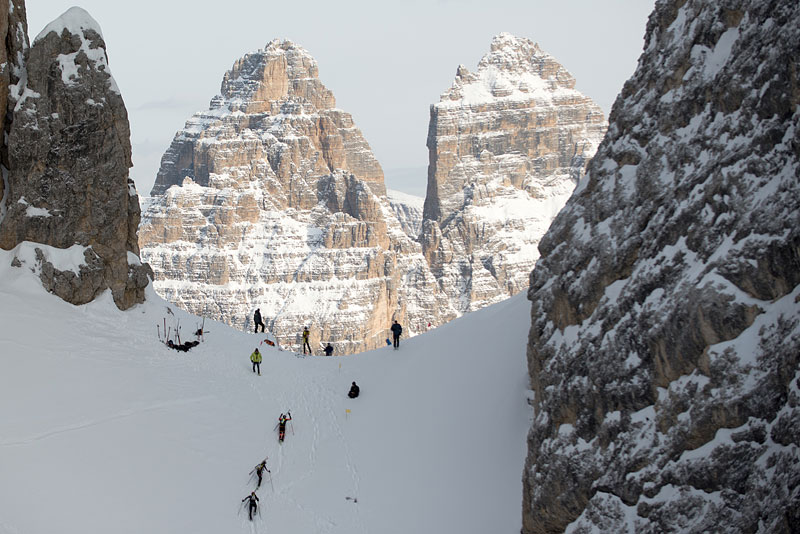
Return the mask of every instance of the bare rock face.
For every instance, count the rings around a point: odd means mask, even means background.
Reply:
[[[606,125],[602,111],[591,100],[574,89],[575,80],[563,67],[531,41],[502,33],[493,39],[490,52],[482,58],[475,74],[460,65],[452,87],[442,95],[439,104],[432,105],[428,139],[430,161],[421,240],[425,256],[442,289],[463,313],[500,301],[526,288],[529,274],[538,257],[537,243],[572,192],[604,134]]]
[[[528,438],[529,454],[524,472],[523,533],[573,532],[725,532],[796,533],[800,524],[800,207],[800,5],[794,0],[731,0],[722,2],[659,0],[648,23],[643,56],[611,112],[609,131],[576,191],[540,243],[541,256],[531,277],[532,322],[528,355],[536,415]]]
[[[259,307],[264,320],[281,345],[297,349],[303,344],[299,336],[304,326],[310,326],[312,348],[331,341],[338,355],[382,346],[393,318],[399,320],[410,332],[421,331],[429,320],[437,321],[443,307],[419,246],[404,233],[386,198],[382,170],[350,115],[336,108],[333,94],[319,81],[317,63],[308,52],[291,42],[274,40],[264,49],[242,57],[224,76],[220,94],[211,101],[210,110],[195,114],[175,137],[164,157],[140,233],[143,256],[155,269],[159,294],[193,313],[214,318],[245,329],[252,329],[252,311]],[[410,272],[418,282],[411,290],[401,284]]]
[[[144,289],[148,282],[149,268],[139,262],[137,232],[140,214],[138,196],[127,172],[131,165],[130,132],[124,103],[108,67],[105,45],[99,25],[81,8],[71,8],[42,31],[31,46],[23,74],[11,102],[13,112],[8,141],[8,193],[5,199],[6,212],[0,227],[0,246],[9,250],[25,240],[64,249],[77,245],[86,247],[84,265],[76,282],[75,273],[44,266],[41,273],[45,286],[69,302],[81,305],[109,287],[117,304],[122,310],[144,300]]]
[[[0,34],[4,45],[0,47],[0,111],[0,132],[4,132],[4,138],[0,145],[0,164],[8,170],[8,147],[5,136],[9,133],[12,115],[5,112],[9,107],[9,102],[19,96],[15,93],[20,89],[20,78],[24,76],[25,58],[29,46],[28,39],[25,6],[23,0],[12,0],[0,3]],[[0,222],[5,214],[5,179],[0,179]]]

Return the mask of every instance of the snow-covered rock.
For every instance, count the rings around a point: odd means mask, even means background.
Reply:
[[[85,260],[77,273],[70,269],[62,271],[48,261],[45,246],[35,252],[41,263],[40,275],[46,288],[73,304],[87,303],[109,287],[117,305],[124,310],[142,301],[151,271],[138,260],[137,232],[140,214],[138,197],[128,171],[131,166],[130,132],[125,106],[108,66],[106,47],[99,25],[85,10],[74,6],[46,27],[29,48],[15,44],[17,60],[10,73],[8,114],[12,119],[7,136],[7,166],[2,222],[0,226],[0,248],[11,249],[26,241],[63,249],[81,248]],[[9,16],[22,17],[9,32],[15,39],[25,32],[24,5],[9,4]]]
[[[442,289],[462,314],[503,299],[526,288],[529,274],[538,257],[537,243],[575,188],[588,160],[594,153],[605,131],[606,123],[601,109],[574,88],[575,80],[553,57],[545,53],[532,41],[503,33],[493,39],[489,53],[482,58],[475,73],[459,65],[454,83],[431,108],[428,142],[430,162],[421,241],[425,255]]]
[[[403,229],[409,237],[415,240],[418,238],[422,227],[422,215],[424,203],[424,198],[394,190],[387,190],[387,195],[390,205],[401,225]]]
[[[529,437],[529,454],[524,475],[523,533],[796,532],[800,521],[800,147],[800,4],[793,0],[733,0],[723,2],[660,0],[648,22],[643,56],[611,111],[609,131],[576,191],[540,243],[541,256],[531,277],[532,322],[528,355],[536,415]]]
[[[252,312],[259,307],[268,328],[282,345],[300,349],[302,328],[309,325],[313,350],[331,341],[338,355],[382,346],[393,319],[400,320],[409,335],[426,329],[428,321],[438,325],[450,309],[436,291],[436,284],[421,253],[421,247],[404,232],[387,199],[382,170],[349,113],[336,108],[333,94],[319,81],[317,63],[307,51],[292,42],[273,40],[263,49],[237,60],[222,80],[221,94],[213,98],[209,110],[196,113],[176,135],[164,156],[140,233],[143,256],[155,269],[158,293],[193,313],[224,321],[239,328],[252,329]]]

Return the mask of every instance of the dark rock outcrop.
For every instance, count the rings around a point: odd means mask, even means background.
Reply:
[[[42,31],[30,48],[20,89],[11,103],[13,114],[8,140],[8,194],[5,200],[6,213],[0,225],[0,246],[8,250],[27,240],[65,250],[77,244],[86,247],[83,265],[78,276],[73,271],[59,271],[45,261],[41,274],[46,287],[68,301],[78,305],[87,302],[109,287],[117,304],[122,310],[144,300],[144,289],[148,283],[149,267],[139,262],[137,233],[140,211],[135,186],[127,174],[131,164],[130,131],[124,103],[108,67],[105,45],[99,25],[81,8],[71,8]]]
[[[722,2],[659,0],[649,20],[640,64],[611,111],[609,130],[580,185],[540,243],[541,258],[531,276],[532,323],[528,355],[536,409],[524,476],[523,533],[575,532],[798,532],[800,521],[800,189],[800,4],[793,0],[727,0]]]
[[[12,0],[0,3],[0,35],[3,44],[0,48],[0,111],[0,131],[4,135],[0,143],[0,164],[8,170],[8,146],[5,139],[10,130],[12,114],[5,111],[9,109],[9,101],[15,101],[18,96],[17,91],[21,89],[20,77],[24,76],[24,64],[29,44],[28,39],[25,6],[23,0]],[[0,222],[5,214],[5,205],[2,201],[5,194],[5,179],[0,178]]]

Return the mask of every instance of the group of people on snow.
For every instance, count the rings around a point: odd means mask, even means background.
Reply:
[[[252,521],[255,515],[258,511],[258,507],[259,499],[256,492],[261,486],[265,472],[271,475],[271,471],[267,468],[266,464],[268,456],[263,461],[256,465],[250,473],[252,478],[253,473],[257,478],[257,484],[255,489],[240,502],[247,503],[249,520]],[[278,439],[280,443],[283,443],[285,436],[286,424],[292,420],[291,412],[287,410],[287,414],[281,413],[279,417],[276,426],[278,430]]]
[[[254,516],[257,512],[259,499],[256,492],[260,487],[262,483],[264,472],[271,473],[271,471],[266,467],[267,457],[260,463],[256,465],[250,473],[252,478],[253,473],[258,477],[256,489],[253,491],[240,502],[247,503],[249,519],[252,521]]]
[[[387,338],[387,344],[392,344],[396,350],[399,349],[399,343],[402,332],[402,326],[395,319],[390,328],[394,340],[390,343]],[[310,331],[307,325],[303,330],[301,335],[303,344],[303,354],[313,354],[310,344]],[[255,334],[261,326],[261,332],[265,333],[265,326],[259,307],[254,313]],[[323,350],[325,356],[332,356],[334,349],[331,343],[327,343]],[[265,339],[269,345],[274,346],[274,342]],[[254,363],[254,372],[256,372],[255,367],[256,359],[255,361],[251,355],[251,359]],[[259,356],[258,363],[261,361]]]

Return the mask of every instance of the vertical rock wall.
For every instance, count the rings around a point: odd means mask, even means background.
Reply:
[[[532,41],[501,33],[493,39],[489,53],[482,58],[475,74],[460,65],[453,85],[431,109],[428,142],[430,157],[421,242],[427,260],[443,291],[462,314],[504,299],[526,288],[529,274],[538,257],[537,243],[570,195],[605,132],[605,119],[600,108],[574,88],[575,80],[553,57],[545,53]]]
[[[643,56],[612,109],[608,133],[576,191],[540,243],[541,257],[531,277],[532,322],[528,355],[536,415],[529,437],[529,454],[524,472],[523,533],[653,532],[797,532],[800,521],[800,189],[800,4],[792,0],[727,0],[722,2],[659,0],[648,23]]]
[[[124,103],[108,67],[105,45],[99,25],[81,8],[71,8],[42,31],[32,45],[14,98],[8,142],[7,210],[0,226],[0,246],[9,250],[25,240],[66,250],[76,244],[84,247],[84,261],[79,274],[42,266],[42,279],[46,287],[68,301],[77,304],[88,302],[109,287],[118,306],[125,309],[143,300],[150,270],[139,262],[137,232],[140,214],[137,194],[128,174],[131,163],[130,132]]]
[[[3,44],[0,48],[0,112],[0,132],[3,132],[3,138],[0,144],[0,164],[7,170],[9,166],[7,136],[10,130],[13,116],[13,107],[18,97],[17,91],[21,89],[20,78],[24,77],[25,59],[29,44],[28,39],[25,6],[23,0],[11,0],[0,3],[0,34]],[[0,181],[0,223],[5,215],[6,211],[5,195],[6,191],[6,175],[4,170]]]

